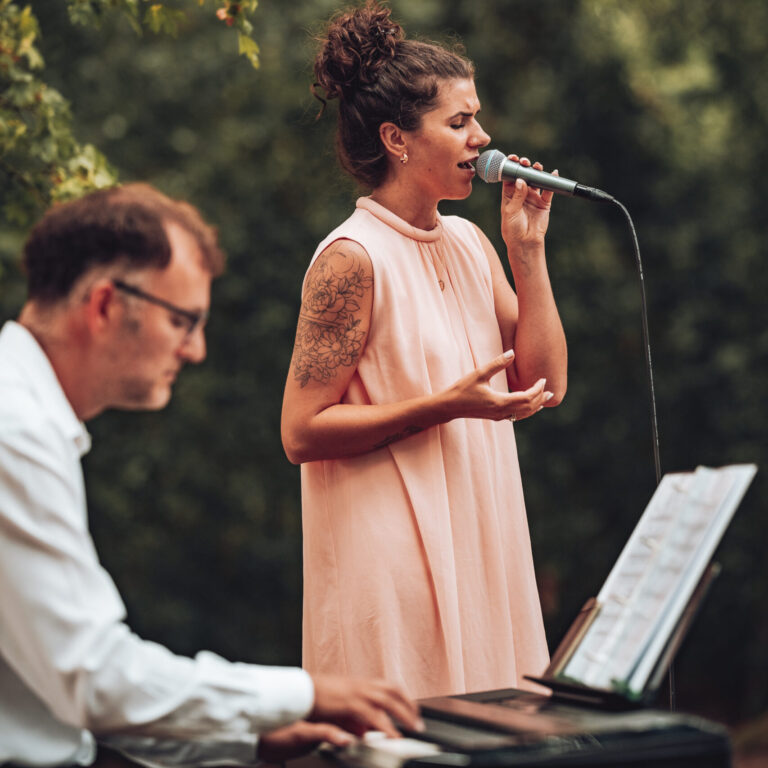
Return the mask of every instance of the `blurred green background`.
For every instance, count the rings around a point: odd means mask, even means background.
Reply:
[[[309,93],[314,30],[340,6],[339,0],[264,0],[252,16],[262,57],[259,70],[237,54],[235,37],[208,7],[183,2],[190,15],[176,37],[137,34],[122,15],[107,16],[100,28],[72,26],[63,0],[31,0],[42,33],[37,45],[47,64],[42,77],[69,101],[76,138],[102,150],[122,181],[144,180],[196,204],[218,228],[230,265],[215,287],[207,362],[181,376],[172,404],[160,414],[106,413],[90,425],[95,447],[85,461],[92,527],[102,559],[123,593],[134,629],[185,654],[206,647],[232,659],[284,664],[300,662],[301,544],[299,473],[283,456],[279,432],[282,389],[291,353],[301,279],[317,241],[348,215],[360,191],[337,170],[333,149],[335,109],[316,122],[317,103]],[[768,409],[768,333],[765,202],[768,192],[768,5],[761,0],[527,1],[392,0],[391,6],[410,36],[462,40],[476,65],[482,122],[496,148],[529,156],[567,176],[610,191],[629,208],[637,227],[645,271],[664,472],[755,461],[762,468],[725,536],[717,556],[724,567],[676,661],[678,707],[738,726],[768,710],[768,526],[765,521]],[[583,602],[598,591],[655,487],[637,275],[628,230],[618,210],[590,202],[557,198],[548,237],[548,262],[570,349],[570,389],[562,406],[520,424],[517,433],[530,523],[550,645],[554,648]],[[25,296],[17,260],[27,225],[4,218],[0,233],[0,315],[14,318]],[[470,199],[440,208],[476,220],[503,252],[498,223],[499,187],[478,182]],[[7,208],[14,189],[0,159],[0,205]]]

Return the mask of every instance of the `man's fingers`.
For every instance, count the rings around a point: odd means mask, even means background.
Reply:
[[[418,730],[421,724],[416,704],[410,701],[398,687],[381,680],[366,680],[343,678],[330,675],[314,675],[315,693],[315,704],[308,718],[317,722],[333,722],[360,736],[367,730],[379,730],[390,736],[399,735],[393,723],[394,719],[408,727]]]
[[[390,717],[391,707],[372,700],[362,700],[357,703],[353,715],[354,725],[352,729],[358,736],[370,730],[383,732],[389,737],[396,737],[401,736]]]
[[[259,759],[266,762],[277,763],[307,754],[317,747],[321,742],[327,742],[340,747],[350,744],[354,739],[353,735],[332,724],[326,723],[311,723],[304,721],[299,721],[290,725],[279,728],[264,734],[260,738],[257,753]]]
[[[367,730],[381,731],[390,737],[395,738],[401,735],[394,725],[390,717],[382,710],[375,707],[371,707],[367,709],[366,720],[370,727]]]
[[[400,735],[395,723],[399,723],[411,730],[421,731],[424,727],[417,705],[406,697],[404,693],[399,689],[386,683],[382,683],[379,687],[369,691],[368,695],[357,702],[356,707],[355,717],[360,724],[364,726],[364,730],[373,730],[380,731],[391,737],[396,737]]]
[[[423,723],[420,716],[418,706],[406,697],[399,689],[385,685],[380,696],[375,699],[374,704],[396,721],[412,730],[423,730]]]
[[[354,735],[332,724],[320,723],[307,723],[307,728],[312,728],[311,732],[307,732],[307,738],[316,743],[327,742],[335,746],[343,747],[348,745],[354,741]]]

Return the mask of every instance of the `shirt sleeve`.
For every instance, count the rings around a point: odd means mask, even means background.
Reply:
[[[160,645],[140,639],[124,624],[125,610],[113,581],[100,565],[86,523],[85,498],[79,454],[70,440],[45,421],[22,429],[4,428],[0,434],[0,652],[17,675],[47,706],[59,721],[103,735],[125,734],[163,740],[215,745],[230,759],[247,753],[254,759],[258,734],[300,719],[311,710],[314,694],[311,678],[303,669],[231,663],[207,651],[193,658],[179,657]]]

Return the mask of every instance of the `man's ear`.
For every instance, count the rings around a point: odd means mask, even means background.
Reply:
[[[84,311],[86,321],[91,333],[97,334],[105,331],[115,322],[121,308],[117,295],[117,291],[112,280],[105,278],[100,278],[92,284],[84,302]]]
[[[380,139],[386,152],[394,159],[399,161],[402,157],[404,153],[407,153],[407,141],[403,131],[398,126],[391,122],[386,122],[381,124],[379,131]]]

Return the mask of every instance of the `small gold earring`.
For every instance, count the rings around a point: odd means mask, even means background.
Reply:
[[[401,164],[405,165],[408,161],[408,156],[406,152],[403,152],[403,153],[400,159]]]

